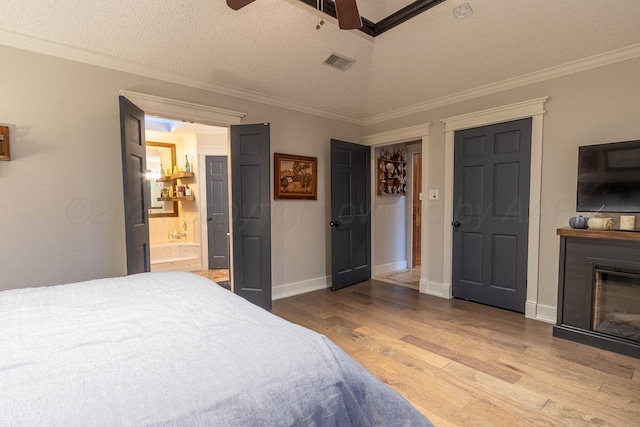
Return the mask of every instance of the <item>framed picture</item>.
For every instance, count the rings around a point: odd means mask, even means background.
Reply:
[[[277,153],[274,153],[274,199],[308,199],[317,200],[317,158]]]
[[[9,134],[9,128],[5,126],[0,126],[0,160],[10,160],[10,155]]]

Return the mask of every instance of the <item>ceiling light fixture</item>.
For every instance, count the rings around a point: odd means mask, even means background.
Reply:
[[[472,15],[473,11],[468,3],[463,3],[456,7],[452,10],[454,16],[458,19],[462,19],[466,18],[471,15]]]

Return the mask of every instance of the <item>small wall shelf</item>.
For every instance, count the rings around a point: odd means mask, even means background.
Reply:
[[[156,199],[159,201],[169,201],[167,202],[176,201],[191,201],[195,200],[195,196],[177,196],[173,197],[160,197]]]
[[[182,173],[167,175],[156,179],[157,182],[168,182],[172,184],[167,187],[163,188],[163,190],[168,189],[168,196],[164,192],[160,195],[165,194],[165,195],[156,199],[157,201],[168,202],[172,202],[195,201],[195,195],[181,196],[176,196],[171,194],[177,194],[173,190],[177,189],[179,183],[176,181],[188,178],[192,178],[196,175],[192,172],[180,172]]]
[[[159,178],[156,179],[157,182],[165,182],[172,181],[183,178],[191,178],[195,176],[193,172],[183,172],[183,173],[168,175],[170,176],[163,176]]]
[[[394,156],[396,158],[386,158],[385,156],[381,156],[378,160],[377,177],[377,195],[406,195],[406,162],[404,159],[404,151]]]

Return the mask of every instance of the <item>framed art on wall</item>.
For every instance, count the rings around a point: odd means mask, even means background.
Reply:
[[[308,199],[317,200],[317,157],[311,157],[274,153],[274,199]]]
[[[0,126],[0,160],[10,160],[9,132],[9,128],[5,126]]]

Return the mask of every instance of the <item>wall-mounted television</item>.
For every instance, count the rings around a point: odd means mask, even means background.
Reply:
[[[577,198],[577,212],[594,212],[600,210],[607,212],[636,213],[640,212],[640,140],[583,146],[579,147]]]

